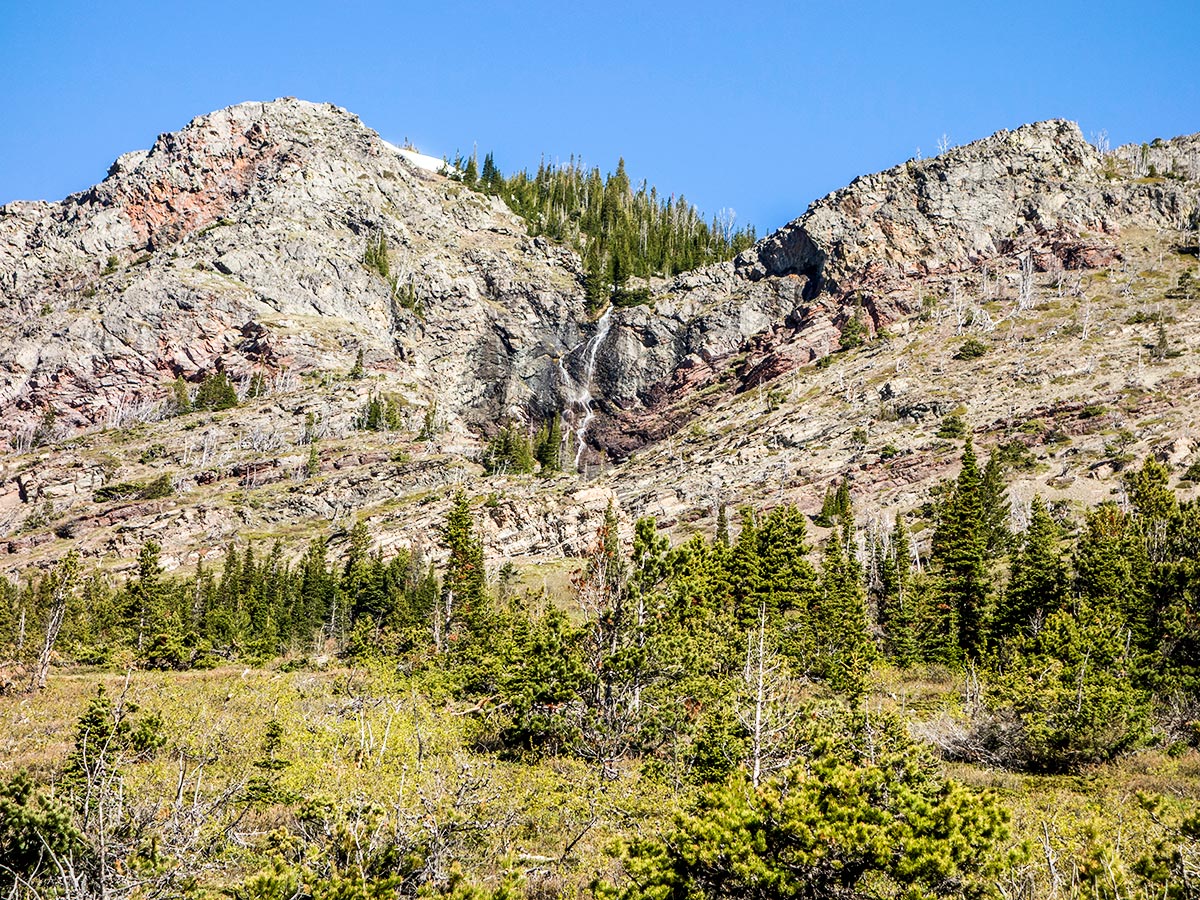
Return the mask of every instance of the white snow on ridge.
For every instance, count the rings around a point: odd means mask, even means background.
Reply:
[[[384,144],[411,164],[420,169],[435,173],[440,173],[444,171],[453,171],[453,166],[441,159],[422,154],[415,151],[402,148],[384,140]]]

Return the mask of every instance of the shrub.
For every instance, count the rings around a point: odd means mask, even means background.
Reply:
[[[98,503],[130,499],[145,500],[160,499],[174,495],[174,486],[170,475],[165,473],[148,482],[138,482],[134,481],[117,483],[100,487],[93,493],[93,500]]]
[[[507,473],[526,474],[534,470],[534,461],[533,449],[528,438],[518,426],[506,425],[488,442],[482,461],[489,474]]]
[[[1070,772],[1092,763],[1102,762],[1143,743],[1149,733],[1150,703],[1145,693],[1130,683],[1132,663],[1128,629],[1114,612],[1079,601],[1078,611],[1060,610],[1051,615],[1036,636],[1011,642],[1007,649],[1008,666],[993,682],[990,715],[976,726],[978,738],[1002,764],[1037,771]]]
[[[600,896],[609,900],[660,900],[667,897],[713,900],[768,897],[777,900],[829,900],[860,897],[899,898],[988,895],[989,881],[1001,869],[996,845],[1007,836],[1007,816],[991,796],[977,796],[941,776],[927,756],[908,737],[898,719],[872,716],[871,720],[854,716],[840,734],[819,723],[806,760],[755,787],[739,772],[724,784],[707,789],[689,810],[677,815],[667,835],[636,840],[627,848],[629,883],[623,888],[601,885]]]
[[[144,464],[152,462],[163,458],[168,454],[165,445],[161,443],[155,443],[141,453],[139,457],[139,461]]]
[[[238,405],[238,401],[236,389],[225,373],[219,372],[205,377],[198,390],[193,405],[193,409],[217,411],[233,408]]]
[[[983,356],[988,352],[989,348],[988,344],[976,338],[972,337],[963,343],[952,357],[958,360],[972,360],[977,359]]]
[[[363,257],[363,264],[369,269],[377,273],[387,281],[390,276],[390,270],[387,244],[385,235],[381,232],[377,238],[369,239]]]
[[[861,308],[856,308],[852,316],[847,320],[842,329],[840,339],[840,346],[844,351],[862,346],[867,337],[867,329],[861,314]]]
[[[363,430],[382,431],[393,431],[399,429],[402,423],[401,410],[401,404],[391,395],[377,395],[371,397],[358,416],[355,421],[356,427]]]
[[[56,883],[59,873],[52,860],[67,858],[83,849],[81,835],[72,823],[68,810],[38,793],[32,780],[25,772],[19,771],[6,782],[0,782],[0,863],[0,891],[6,896],[26,896],[24,890],[17,891],[17,878],[28,884],[40,884],[45,877]]]
[[[967,432],[967,426],[965,421],[961,416],[952,414],[944,417],[939,425],[937,436],[942,438],[953,439],[963,438]]]
[[[998,445],[994,451],[998,461],[1003,467],[1014,470],[1030,470],[1036,467],[1037,461],[1035,456],[1021,440],[1014,439]]]

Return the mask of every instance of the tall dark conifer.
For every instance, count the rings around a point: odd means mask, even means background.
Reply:
[[[1009,584],[998,603],[992,630],[995,641],[1000,642],[1022,635],[1035,635],[1048,616],[1065,605],[1067,598],[1067,571],[1058,545],[1059,529],[1051,517],[1042,498],[1038,495],[1031,503],[1030,520],[1013,560]]]
[[[983,513],[981,478],[970,437],[964,445],[960,474],[942,506],[932,544],[932,558],[948,602],[953,606],[957,623],[957,644],[969,658],[977,658],[982,651],[985,643],[990,583],[986,556],[987,536]]]

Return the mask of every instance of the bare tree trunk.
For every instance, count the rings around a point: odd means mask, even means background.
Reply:
[[[68,597],[72,593],[78,572],[78,555],[73,551],[61,562],[53,577],[52,606],[41,651],[39,655],[29,690],[33,693],[44,688],[47,680],[53,649],[60,631],[65,615]]]
[[[765,679],[764,674],[765,658],[765,602],[760,604],[760,619],[757,645],[757,671],[754,675],[755,679],[755,711],[754,716],[752,756],[753,763],[752,782],[755,787],[759,785],[761,774],[763,718],[763,710],[765,699]],[[751,660],[748,653],[747,674],[751,674]]]

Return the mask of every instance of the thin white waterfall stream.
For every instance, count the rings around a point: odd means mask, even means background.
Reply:
[[[599,319],[595,333],[590,337],[584,346],[585,367],[581,384],[576,384],[568,372],[565,363],[566,354],[558,359],[558,367],[568,394],[567,398],[572,420],[568,422],[564,410],[564,421],[574,433],[576,445],[574,464],[578,471],[584,449],[586,433],[595,416],[592,406],[593,396],[591,390],[600,346],[610,332],[612,308],[611,304]]]

